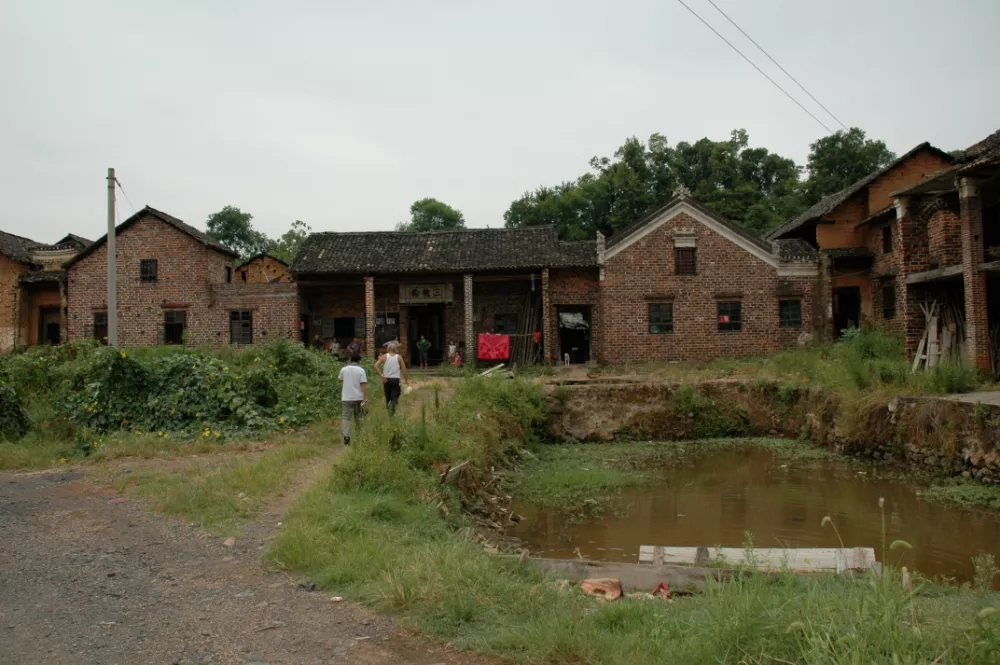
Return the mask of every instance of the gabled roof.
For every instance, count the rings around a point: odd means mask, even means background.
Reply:
[[[434,272],[475,272],[597,265],[596,243],[560,242],[554,227],[540,227],[485,229],[470,229],[430,232],[380,232],[314,233],[308,236],[292,263],[291,269],[294,274],[378,274]]]
[[[244,260],[236,267],[239,268],[243,267],[251,263],[256,260],[264,258],[268,258],[279,263],[287,268],[288,264],[284,261],[270,254],[266,253],[259,253]]]
[[[988,136],[984,139],[961,151],[956,154],[955,158],[957,162],[963,164],[978,160],[982,158],[993,157],[1000,155],[1000,129]]]
[[[238,253],[212,238],[205,233],[164,212],[154,209],[147,205],[141,210],[137,212],[116,227],[115,232],[116,236],[143,218],[150,217],[161,221],[170,225],[191,237],[199,243],[229,256],[238,257]],[[67,268],[92,253],[107,242],[107,234],[90,244],[63,266]]]
[[[85,248],[93,242],[76,234],[68,233],[65,237],[58,241],[55,245],[75,244],[81,248]]]
[[[0,231],[0,253],[15,261],[25,263],[30,262],[30,250],[40,245],[40,243],[20,236]]]
[[[776,239],[828,214],[873,182],[920,152],[926,150],[950,162],[954,161],[951,155],[933,146],[928,141],[920,144],[882,168],[862,178],[841,190],[824,198],[802,213],[769,232],[766,237],[770,239]]]
[[[799,238],[792,239],[781,239],[772,241],[772,246],[780,261],[788,263],[810,263],[815,262],[818,258],[818,251],[808,242]]]
[[[975,169],[990,162],[1000,160],[1000,129],[975,144],[955,154],[955,164],[950,168],[928,176],[920,181],[893,193],[893,196],[902,195],[913,195],[941,193],[955,190],[955,177],[961,173]]]

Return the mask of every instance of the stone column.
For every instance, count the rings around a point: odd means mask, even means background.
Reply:
[[[367,354],[373,357],[378,357],[378,351],[375,347],[375,297],[374,276],[365,276],[365,310],[366,332],[366,346]]]
[[[978,267],[984,260],[984,250],[982,208],[978,180],[962,176],[957,182],[960,205],[961,233],[967,346],[969,360],[974,367],[985,372],[991,372],[991,361],[986,292],[986,276]]]
[[[552,338],[552,330],[551,319],[552,317],[549,290],[549,269],[545,268],[542,272],[542,330],[543,358],[545,362],[552,362],[552,350],[556,347]]]
[[[466,352],[465,363],[474,365],[476,360],[476,351],[473,321],[474,314],[473,309],[474,305],[473,294],[473,274],[465,274],[463,285],[464,309],[464,332]]]

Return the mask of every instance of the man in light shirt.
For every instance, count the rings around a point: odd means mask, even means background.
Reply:
[[[342,428],[345,446],[349,446],[351,439],[351,420],[353,419],[357,428],[361,424],[364,414],[364,408],[367,404],[367,375],[364,369],[359,366],[360,356],[356,354],[351,356],[351,362],[340,370],[338,380],[342,385]]]

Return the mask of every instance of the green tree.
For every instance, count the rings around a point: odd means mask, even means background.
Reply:
[[[865,131],[855,126],[846,131],[841,131],[817,140],[811,144],[807,167],[808,177],[804,187],[804,196],[806,204],[811,205],[828,195],[837,192],[869,174],[882,168],[896,159],[896,155],[880,140],[867,139]]]
[[[409,231],[420,232],[435,231],[465,228],[465,220],[461,212],[434,198],[426,198],[414,202],[410,208],[411,221],[398,223],[396,229],[400,231]]]
[[[271,242],[266,235],[254,229],[252,222],[253,216],[233,206],[226,206],[221,210],[208,216],[206,225],[208,235],[240,254],[244,258],[269,251]]]
[[[287,263],[291,263],[303,243],[311,231],[311,226],[300,220],[295,220],[287,231],[276,240],[271,241],[269,252],[271,255],[284,261]]]
[[[632,136],[609,158],[594,157],[590,162],[591,172],[556,187],[542,187],[515,200],[505,214],[506,226],[515,227],[552,224],[557,227],[561,237],[568,239],[593,238],[597,231],[610,235],[670,201],[678,184],[687,186],[698,201],[731,220],[741,223],[754,233],[763,233],[800,211],[799,170],[794,161],[760,148],[749,148],[749,135],[743,130],[734,130],[727,141],[715,141],[705,138],[693,144],[682,142],[673,147],[662,134],[652,134],[646,143]]]

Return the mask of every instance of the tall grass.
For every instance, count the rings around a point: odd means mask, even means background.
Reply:
[[[469,523],[457,512],[458,494],[440,484],[437,470],[450,462],[472,460],[479,473],[529,444],[540,402],[534,387],[522,381],[476,379],[463,383],[433,421],[400,417],[391,422],[376,413],[349,452],[292,507],[268,556],[282,568],[304,574],[331,591],[354,598],[455,645],[524,662],[650,665],[654,663],[794,663],[798,664],[873,663],[1000,663],[1000,615],[986,610],[1000,608],[998,597],[935,587],[904,588],[893,571],[882,577],[800,577],[787,572],[775,578],[751,573],[724,583],[710,583],[705,596],[664,601],[629,599],[608,604],[585,596],[573,587],[564,588],[529,564],[491,554],[467,536]]]

